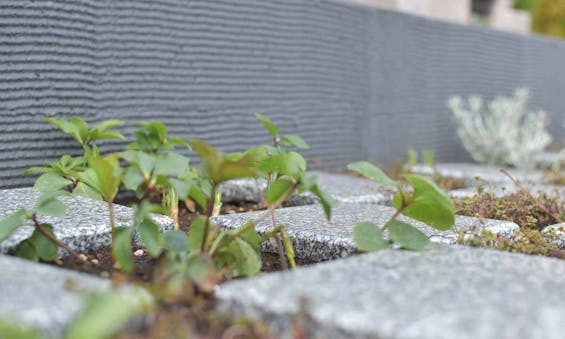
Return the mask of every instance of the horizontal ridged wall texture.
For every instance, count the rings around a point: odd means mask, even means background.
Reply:
[[[320,168],[337,168],[364,157],[378,162],[389,161],[403,154],[409,146],[437,148],[440,160],[460,160],[465,158],[454,132],[445,104],[447,96],[458,93],[506,93],[520,84],[532,87],[535,103],[555,114],[564,114],[565,44],[550,39],[532,38],[436,22],[391,12],[326,0],[62,0],[52,1],[0,0],[0,138],[0,187],[28,186],[34,178],[21,176],[25,168],[55,159],[59,154],[80,152],[73,143],[42,121],[45,116],[79,116],[94,124],[109,117],[130,121],[156,119],[168,123],[172,133],[184,137],[204,137],[225,151],[237,151],[249,146],[269,142],[253,114],[265,111],[285,132],[301,134],[312,146],[305,154],[318,160],[312,166]],[[104,151],[118,150],[124,144],[104,143]],[[130,134],[132,127],[125,127],[124,132]],[[564,134],[555,127],[554,132]]]

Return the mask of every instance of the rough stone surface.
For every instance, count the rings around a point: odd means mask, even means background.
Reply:
[[[0,255],[0,306],[0,318],[5,321],[14,322],[23,326],[39,329],[50,337],[61,338],[64,328],[73,318],[80,309],[84,299],[89,292],[104,290],[110,287],[110,281],[44,264],[40,264],[17,258],[4,255]]]
[[[350,175],[336,174],[318,171],[309,171],[308,175],[317,177],[319,186],[339,202],[350,202],[384,204],[390,204],[392,199],[393,191],[389,188],[378,185],[367,179]],[[222,201],[231,203],[238,202],[253,202],[258,203],[262,201],[267,187],[266,180],[260,179],[238,179],[226,182],[220,185],[219,189],[222,193]],[[319,201],[312,193],[306,192],[305,193],[293,196],[289,200],[290,205],[299,206],[313,204]]]
[[[565,197],[565,186],[539,185],[529,185],[527,184],[523,186],[531,191],[530,192],[536,195],[543,193],[547,194],[548,196]],[[482,191],[494,194],[497,198],[521,191],[516,185],[512,184],[496,185],[498,184],[487,184],[482,186]],[[466,188],[449,191],[449,193],[452,197],[461,198],[465,198],[475,196],[477,193],[477,187],[470,187]]]
[[[562,338],[565,331],[565,260],[458,246],[435,245],[422,252],[387,250],[301,268],[294,271],[273,273],[249,279],[229,282],[218,289],[218,309],[261,319],[271,324],[280,338],[291,338],[289,332],[299,310],[300,300],[306,300],[308,319],[309,338],[403,338],[468,339]]]
[[[483,165],[468,163],[441,163],[436,165],[436,169],[442,176],[464,179],[470,185],[475,185],[487,183],[496,184],[508,184],[513,182],[507,176],[500,172],[501,167],[491,167]],[[543,172],[535,170],[527,172],[513,169],[506,170],[516,179],[524,183],[539,184],[543,182]],[[415,165],[412,170],[414,173],[427,174],[432,174],[434,170],[430,167],[425,165]]]
[[[66,216],[62,218],[40,216],[38,221],[50,223],[54,226],[54,234],[62,241],[77,251],[87,251],[110,245],[111,241],[111,230],[108,217],[108,209],[105,202],[74,196],[60,198],[67,206]],[[23,208],[33,208],[39,195],[31,188],[0,190],[0,218]],[[33,227],[30,222],[28,225],[17,229],[11,236],[0,244],[0,253],[5,253],[15,248],[18,243],[29,236],[33,231]],[[116,226],[131,226],[132,214],[132,209],[115,203],[114,207]],[[173,229],[173,224],[169,217],[154,215],[154,219],[163,230]]]
[[[344,257],[356,251],[353,241],[353,229],[356,223],[363,221],[371,221],[381,226],[394,214],[395,209],[385,206],[366,204],[342,203],[333,209],[331,221],[327,221],[320,205],[312,205],[279,209],[276,214],[277,224],[284,225],[287,232],[293,241],[296,256],[318,261]],[[433,242],[455,243],[458,237],[458,232],[473,233],[483,228],[508,239],[520,228],[515,223],[488,219],[480,219],[462,216],[456,216],[455,231],[438,231],[420,222],[401,216],[400,220],[406,221],[414,225],[428,235]],[[247,221],[256,219],[266,212],[261,211],[219,216],[213,220],[229,229],[233,229],[242,225]],[[269,218],[257,225],[257,230],[261,233],[273,228]],[[264,251],[274,251],[274,247],[269,243],[265,243]]]
[[[262,201],[267,187],[267,181],[263,179],[255,179],[246,178],[242,179],[238,179],[230,180],[219,185],[218,189],[222,194],[222,201],[228,203],[232,203],[249,202],[258,203]]]
[[[559,224],[551,225],[546,227],[542,230],[542,234],[546,240],[547,240],[558,246],[561,249],[565,249],[565,223],[561,223]]]

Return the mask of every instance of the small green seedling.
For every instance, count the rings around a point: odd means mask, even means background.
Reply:
[[[262,114],[256,114],[258,118],[272,138],[272,145],[248,151],[260,155],[260,160],[257,167],[259,171],[268,180],[268,186],[264,200],[268,207],[281,199],[285,200],[296,192],[311,191],[320,201],[329,220],[331,216],[331,210],[334,203],[333,199],[319,188],[315,177],[306,178],[306,161],[299,153],[287,150],[287,146],[302,149],[310,147],[299,135],[280,135],[278,126]],[[293,252],[285,249],[292,248],[283,226],[277,225],[275,209],[271,209],[271,218],[278,252],[283,269],[288,267],[285,257],[285,252],[291,268],[295,268],[295,262]]]
[[[183,139],[175,136],[169,136],[167,127],[164,123],[156,121],[151,121],[149,122],[140,122],[132,123],[136,126],[141,127],[133,133],[137,140],[129,144],[127,148],[131,150],[140,150],[149,153],[158,153],[164,150],[173,150],[175,146],[179,146],[190,149],[190,145]]]
[[[357,224],[354,230],[354,240],[358,248],[363,251],[374,251],[386,248],[392,243],[397,243],[406,249],[415,250],[421,250],[428,244],[429,240],[425,234],[413,226],[403,221],[397,220],[398,216],[403,215],[425,223],[434,228],[442,231],[450,229],[454,225],[455,215],[455,207],[448,195],[440,189],[428,178],[416,175],[405,174],[404,177],[412,189],[407,191],[402,182],[394,181],[377,167],[368,162],[358,162],[347,165],[349,169],[362,175],[382,186],[395,187],[397,191],[393,198],[393,205],[397,210],[382,228],[370,222],[362,222]],[[387,228],[389,232],[389,240],[383,238],[383,232]]]
[[[423,150],[422,155],[423,162],[425,165],[430,167],[434,169],[435,171],[436,165],[435,154],[435,150],[431,149],[425,149],[427,150]]]
[[[415,167],[418,163],[418,154],[416,150],[412,148],[410,148],[407,153],[407,163],[408,169],[411,169]]]

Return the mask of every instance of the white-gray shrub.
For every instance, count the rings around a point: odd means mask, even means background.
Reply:
[[[470,96],[466,102],[459,95],[449,99],[448,103],[457,124],[457,133],[465,148],[475,161],[492,165],[503,165],[527,169],[534,167],[533,155],[543,150],[551,143],[552,139],[546,128],[547,122],[547,114],[542,110],[530,111],[526,110],[530,92],[525,88],[517,88],[512,97],[499,96],[485,105],[482,96]]]

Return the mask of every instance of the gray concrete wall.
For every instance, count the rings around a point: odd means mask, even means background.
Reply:
[[[323,0],[107,0],[47,1],[5,0],[0,2],[0,135],[0,188],[27,185],[34,179],[20,175],[25,168],[54,159],[62,153],[77,152],[71,141],[40,120],[45,116],[80,116],[93,123],[109,118],[119,118],[129,121],[155,119],[169,123],[172,133],[185,137],[207,138],[226,152],[269,141],[255,120],[254,112],[267,112],[285,131],[302,135],[313,147],[305,154],[318,160],[312,165],[319,168],[336,168],[365,157],[380,162],[393,160],[411,146],[437,148],[440,160],[465,160],[444,104],[449,95],[457,93],[505,93],[519,85],[532,86],[535,102],[562,120],[565,112],[565,44],[551,39],[530,38],[437,22],[371,8]],[[118,150],[121,144],[105,143],[104,150]]]

